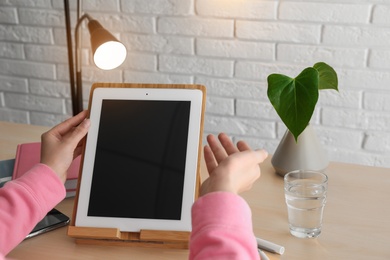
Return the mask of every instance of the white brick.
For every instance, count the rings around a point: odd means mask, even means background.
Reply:
[[[390,84],[390,73],[386,71],[364,70],[351,70],[339,69],[335,68],[337,72],[339,81],[339,88],[343,89],[351,88],[355,90],[358,89],[371,89],[382,90],[387,91]]]
[[[29,60],[33,61],[52,62],[57,63],[67,61],[68,57],[68,54],[66,46],[46,45],[45,46],[41,45],[26,45],[25,48],[26,58]]]
[[[274,108],[270,102],[265,102],[250,100],[246,100],[238,99],[236,102],[236,112],[237,116],[255,118],[262,119],[266,118],[267,119],[273,119],[278,118],[278,116]]]
[[[321,124],[321,110],[323,109],[318,106],[316,106],[313,113],[312,117],[310,121],[310,124],[315,125],[317,125]]]
[[[278,139],[257,138],[256,138],[244,136],[235,136],[234,139],[235,142],[238,142],[239,140],[243,140],[253,149],[264,149],[269,152],[268,153],[272,154],[275,152],[276,148],[280,142],[280,140]]]
[[[62,113],[64,110],[64,106],[63,101],[56,98],[52,98],[20,94],[13,94],[9,93],[5,95],[7,107],[26,110],[33,111],[38,111],[52,113]]]
[[[33,111],[30,116],[31,124],[36,125],[51,126],[49,127],[54,126],[62,122],[71,116],[67,115],[59,114],[53,114],[37,112]]]
[[[25,55],[24,54],[23,44],[4,42],[0,42],[0,57],[16,59],[24,59]]]
[[[225,115],[231,116],[234,115],[234,99],[224,98],[223,98],[208,96],[206,102],[206,110],[208,114]]]
[[[51,0],[36,0],[32,1],[20,0],[4,0],[6,1],[2,1],[2,5],[9,5],[21,7],[47,7],[51,6]],[[55,0],[57,1],[59,0]]]
[[[27,93],[28,91],[27,79],[12,77],[4,76],[0,76],[0,90],[10,92]]]
[[[367,47],[372,46],[380,46],[387,47],[390,40],[390,33],[388,32],[388,28],[384,27],[366,26],[363,27],[353,26],[327,25],[325,25],[323,30],[323,34],[322,38],[324,43],[329,44],[336,44],[340,46],[354,47],[355,46]]]
[[[182,17],[184,18],[172,17],[163,17],[158,19],[157,26],[157,31],[160,33],[172,34],[177,35],[199,36],[222,37],[228,37],[232,38],[234,35],[234,22],[233,20],[197,18],[190,18]]]
[[[363,136],[362,132],[355,130],[347,130],[335,128],[323,127],[315,127],[315,131],[318,138],[322,144],[331,147],[337,147],[341,148],[354,150],[358,150],[362,148]]]
[[[277,3],[270,1],[251,1],[231,0],[227,2],[224,0],[196,0],[196,11],[198,15],[204,16],[208,16],[228,18],[260,19],[276,19],[276,11]]]
[[[122,73],[119,69],[111,70],[103,70],[99,69],[96,67],[83,67],[82,74],[82,79],[83,81],[87,81],[91,83],[98,82],[122,82]]]
[[[278,118],[277,122],[276,120],[277,131],[276,129],[277,139],[280,140],[281,140],[284,135],[286,134],[287,128],[283,122],[282,122],[280,118]]]
[[[390,51],[386,50],[372,50],[369,57],[369,63],[368,61],[369,67],[381,69],[390,69]]]
[[[236,23],[236,34],[238,38],[247,39],[269,41],[285,42],[308,43],[319,43],[321,34],[321,25],[316,25],[297,23],[273,22],[245,21],[238,20]]]
[[[363,108],[369,110],[388,111],[390,111],[390,101],[389,103],[390,97],[390,93],[372,92],[366,92],[364,93],[363,104]]]
[[[31,77],[36,78],[55,79],[55,69],[54,65],[48,64],[28,62],[24,61],[10,60],[3,60],[0,64],[0,70],[2,74],[5,74],[14,76]]]
[[[70,99],[66,99],[65,102],[65,114],[68,115],[72,115],[73,113],[73,108],[72,103]]]
[[[172,84],[192,84],[193,82],[192,76],[178,75],[171,74],[157,73],[144,72],[132,71],[127,71],[127,69],[124,73],[124,82],[139,83],[151,83]]]
[[[50,1],[51,2],[54,9],[59,9],[63,10],[64,8],[64,1],[61,0],[45,0],[48,1],[49,3],[48,5],[44,5],[45,7],[50,6]],[[71,11],[76,11],[77,9],[77,1],[69,1],[69,6]],[[20,1],[24,1],[22,0],[17,0]],[[36,2],[35,0],[34,2]]]
[[[161,55],[159,58],[159,69],[164,72],[183,73],[192,75],[197,74],[214,76],[227,77],[231,77],[233,74],[233,62],[226,60],[219,60],[203,58],[196,57],[178,56],[173,56]]]
[[[238,58],[251,59],[270,60],[274,60],[274,44],[271,43],[253,42],[234,40],[208,39],[197,39],[196,44],[196,52],[198,55],[219,57]]]
[[[68,64],[58,64],[56,67],[56,78],[57,80],[68,81],[69,83],[69,68]]]
[[[298,75],[302,71],[304,67],[302,66],[298,67],[297,65],[293,65],[285,63],[266,63],[246,61],[237,61],[235,69],[235,76],[239,78],[254,79],[259,80],[263,82],[267,82],[267,77],[271,74],[276,73],[280,74],[284,74],[290,77],[294,77]]]
[[[126,13],[156,14],[173,15],[188,15],[193,14],[193,0],[156,0],[152,1],[136,0],[121,0],[120,3],[122,11]]]
[[[266,122],[259,120],[235,117],[224,117],[218,116],[206,115],[205,120],[205,131],[215,133],[224,132],[230,135],[246,135],[256,137],[275,138],[275,124],[271,122]]]
[[[373,24],[388,25],[390,25],[390,14],[389,16],[390,10],[390,6],[388,5],[375,5],[373,9],[373,15],[372,20]]]
[[[277,47],[277,60],[290,62],[297,63],[309,63],[313,61],[322,61],[334,66],[344,67],[349,68],[365,68],[367,52],[365,49],[353,48],[343,48],[333,47],[317,46],[290,44],[279,44]]]
[[[33,43],[52,44],[53,40],[52,30],[49,28],[30,27],[26,26],[18,26],[20,25],[12,26],[8,26],[0,25],[0,40],[10,41],[17,42],[29,42]]]
[[[363,146],[365,150],[375,152],[388,153],[390,157],[390,136],[388,132],[368,132],[365,139],[364,146]]]
[[[233,97],[249,99],[264,100],[266,97],[267,86],[263,84],[256,81],[251,81],[239,80],[234,78],[230,79],[208,78],[207,77],[197,76],[195,79],[195,83],[205,85],[207,89],[207,95],[212,95],[224,97]]]
[[[70,83],[68,82],[54,81],[40,80],[32,79],[30,80],[29,81],[29,89],[31,93],[32,94],[42,96],[46,96],[60,98],[69,98],[71,90],[70,89]]]
[[[320,90],[319,95],[319,99],[317,105],[320,106],[328,106],[344,108],[353,108],[357,109],[362,108],[362,92],[360,91],[348,90],[350,89],[343,87],[345,86],[339,86],[339,91],[331,90]]]
[[[7,108],[0,108],[0,121],[7,121],[17,123],[25,124],[29,124],[30,123],[29,120],[28,111],[24,111],[11,109]]]
[[[99,21],[103,26],[105,28],[111,32],[117,32],[124,33],[128,32],[137,33],[155,33],[155,18],[153,17],[135,15],[131,15],[119,13],[117,14],[101,14],[92,16]]]
[[[13,7],[7,7],[1,6],[0,9],[0,23],[9,24],[17,24],[18,22],[18,20],[17,9]]]
[[[189,55],[194,54],[194,39],[186,37],[169,36],[159,35],[153,35],[127,34],[122,37],[122,42],[128,47],[128,51],[139,51],[159,53],[185,54]]]
[[[390,155],[381,153],[382,154],[373,153],[369,153],[365,151],[361,150],[358,151],[354,150],[343,149],[330,147],[327,147],[330,160],[340,162],[350,163],[362,165],[367,165],[381,167],[390,168],[390,164],[389,159]]]
[[[53,31],[53,44],[65,46],[67,46],[67,43],[66,32],[65,28],[54,28]]]
[[[102,0],[90,0],[86,1],[82,1],[82,9],[84,12],[93,11],[99,11],[103,10],[106,12],[119,11],[119,0],[110,1]]]
[[[360,110],[342,109],[324,108],[322,114],[322,122],[324,126],[343,127],[352,129],[363,130],[369,130],[386,131],[386,129],[390,129],[390,113],[373,113],[367,112]]]
[[[63,10],[59,10],[37,9],[33,9],[29,8],[29,9],[20,8],[19,11],[19,18],[20,24],[30,25],[53,26],[61,27],[64,26],[65,20],[65,15]]]
[[[151,71],[156,71],[157,69],[157,56],[153,54],[140,53],[132,52],[128,52],[126,58],[126,59],[122,65],[116,69],[114,70],[122,69],[120,68],[127,69],[133,69]]]
[[[321,3],[299,2],[288,2],[282,1],[279,6],[279,19],[285,20],[304,21],[324,22],[331,23],[369,23],[370,11],[371,6],[368,4],[363,5],[354,3],[354,4]]]

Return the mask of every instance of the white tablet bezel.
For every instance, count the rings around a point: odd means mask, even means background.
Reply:
[[[196,190],[199,144],[201,125],[203,94],[201,90],[197,89],[155,88],[95,88],[93,94],[90,109],[90,113],[91,125],[87,137],[82,168],[82,177],[80,183],[78,198],[77,211],[75,222],[75,226],[84,227],[117,228],[121,231],[130,232],[140,232],[140,230],[161,230],[184,231],[191,231],[191,208],[195,198]],[[98,217],[88,216],[88,208],[90,196],[95,155],[100,119],[100,114],[102,106],[102,101],[107,99],[114,100],[155,100],[178,101],[191,101],[188,134],[187,150],[181,218],[180,220],[145,219],[131,218],[105,217]]]

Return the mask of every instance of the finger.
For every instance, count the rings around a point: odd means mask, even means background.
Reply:
[[[236,147],[231,140],[226,134],[222,133],[218,135],[218,138],[223,147],[228,155],[238,152],[240,151]]]
[[[86,109],[75,116],[68,119],[56,126],[49,131],[53,131],[53,133],[61,135],[61,136],[72,130],[72,128],[76,127],[77,126],[87,117],[88,112]]]
[[[216,167],[218,166],[213,153],[210,147],[206,145],[204,148],[204,156],[206,167],[208,171],[209,174],[213,172]]]
[[[71,141],[74,145],[76,147],[82,139],[87,133],[91,124],[90,119],[85,119],[70,133],[72,134],[68,135],[65,137],[64,138]]]
[[[237,142],[237,147],[239,151],[242,151],[251,150],[250,146],[244,141],[239,140],[241,141]]]
[[[263,150],[255,150],[256,155],[257,157],[258,163],[262,163],[268,156],[268,152],[266,150],[262,149]]]
[[[212,135],[208,135],[207,138],[208,143],[210,148],[214,155],[216,161],[219,163],[227,157],[227,154],[225,150],[220,144],[218,140]]]
[[[262,163],[267,157],[268,155],[267,151],[263,150],[248,150],[237,153],[231,156],[233,159],[233,157],[237,159],[238,160],[237,158],[242,158],[240,159],[243,164],[245,162],[246,165],[254,165]]]

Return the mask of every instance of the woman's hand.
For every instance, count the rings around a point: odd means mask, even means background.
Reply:
[[[90,125],[90,120],[86,119],[87,111],[83,111],[77,115],[59,124],[41,136],[42,143],[41,150],[41,163],[45,164],[51,168],[60,178],[65,183],[67,176],[67,171],[71,164],[74,158],[81,154],[81,147],[80,143],[87,133]]]
[[[226,134],[221,133],[218,137],[219,141],[212,135],[207,136],[208,145],[204,146],[204,156],[209,175],[209,178],[203,182],[201,189],[201,196],[211,192],[222,191],[232,192],[236,194],[249,190],[254,182],[259,178],[261,174],[259,164],[267,158],[268,154],[265,150],[252,150],[244,141],[239,141],[236,147]]]

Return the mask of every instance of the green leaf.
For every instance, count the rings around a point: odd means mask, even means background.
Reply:
[[[305,69],[294,79],[284,75],[278,74],[272,74],[267,77],[268,85],[267,95],[271,103],[274,107],[281,119],[293,135],[296,141],[308,124],[312,116],[316,104],[318,100],[319,91],[318,88],[319,74],[317,70],[309,67]]]
[[[338,79],[337,74],[334,69],[327,64],[323,62],[318,62],[312,67],[317,70],[319,74],[319,81],[318,86],[320,90],[323,89],[333,89],[337,91],[338,91]]]

